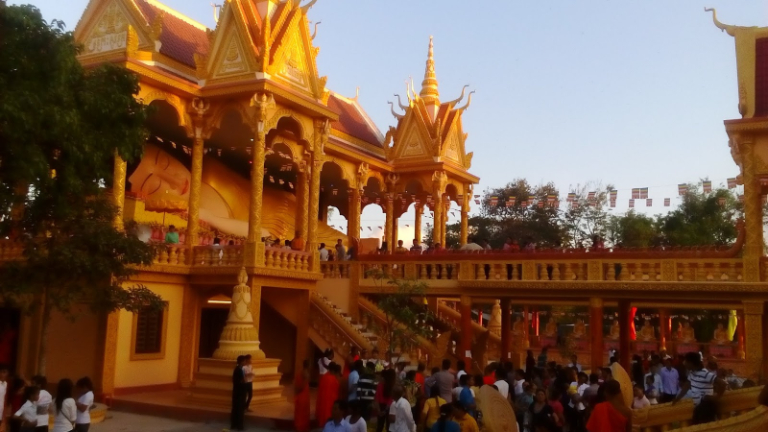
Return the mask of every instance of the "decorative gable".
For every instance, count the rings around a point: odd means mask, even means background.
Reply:
[[[463,147],[460,140],[456,126],[450,130],[444,144],[444,151],[443,156],[444,160],[455,163],[460,166],[463,166],[462,160],[463,158]]]
[[[223,9],[213,39],[212,49],[207,59],[198,58],[198,68],[202,62],[206,64],[205,72],[199,77],[211,81],[229,78],[246,74],[252,74],[258,72],[260,63],[249,31],[244,19],[240,14],[245,12],[235,5],[228,4]]]
[[[316,99],[322,99],[325,91],[325,78],[318,77],[315,59],[319,50],[313,47],[312,42],[314,35],[310,35],[308,19],[304,10],[298,7],[291,7],[291,2],[283,3],[275,14],[275,24],[270,33],[272,37],[270,41],[271,55],[268,73],[292,87]]]
[[[408,160],[419,159],[432,159],[433,153],[431,143],[431,138],[419,118],[412,112],[404,120],[402,127],[401,132],[397,133],[394,140],[394,147],[392,153],[394,161],[408,159]]]
[[[107,53],[123,51],[128,47],[129,39],[129,26],[136,30],[139,47],[145,47],[150,45],[150,39],[146,32],[146,24],[139,13],[128,6],[121,0],[112,0],[95,4],[91,19],[84,23],[82,28],[76,32],[76,39],[84,45],[82,56],[102,55]]]
[[[282,52],[282,58],[276,61],[275,68],[276,76],[283,79],[305,91],[312,93],[311,84],[311,77],[309,69],[307,65],[307,56],[301,36],[298,31],[294,31],[288,36],[288,40],[283,42],[286,48]]]

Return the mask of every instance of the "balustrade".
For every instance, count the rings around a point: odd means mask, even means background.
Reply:
[[[290,271],[301,271],[306,272],[309,268],[310,253],[302,252],[281,248],[267,247],[265,251],[265,267],[269,268],[282,269]]]
[[[153,261],[153,265],[161,265],[184,266],[188,264],[187,261],[189,254],[189,248],[184,245],[158,245]]]
[[[192,265],[197,266],[215,266],[219,267],[232,266],[238,267],[242,266],[243,258],[243,246],[197,246],[192,249],[194,255]]]

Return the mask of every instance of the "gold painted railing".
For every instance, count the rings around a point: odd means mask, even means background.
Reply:
[[[191,264],[195,266],[228,267],[238,267],[242,266],[243,260],[243,246],[238,245],[236,246],[197,246],[193,248],[194,256]]]
[[[300,252],[282,248],[266,247],[265,252],[265,267],[270,268],[299,271],[305,272],[309,270],[310,262],[310,254],[305,252]]]
[[[644,432],[662,432],[675,428],[688,426],[692,421],[694,405],[690,399],[686,399],[675,404],[669,403],[653,405],[648,408],[633,411],[633,425],[635,429]],[[758,406],[758,397],[763,387],[750,388],[728,391],[719,399],[718,408],[720,419],[727,419],[750,411]]]
[[[374,346],[372,342],[364,336],[360,328],[351,322],[349,317],[338,312],[321,296],[314,292],[311,294],[311,305],[309,318],[311,327],[326,341],[330,344],[332,349],[337,353],[342,355],[346,355],[352,346],[367,349],[370,353]]]
[[[189,248],[184,245],[162,245],[157,247],[154,259],[153,260],[153,265],[170,265],[174,266],[176,265],[183,266],[188,265],[189,253]]]
[[[320,264],[321,272],[325,278],[350,278],[350,269],[351,265],[349,261],[325,261]]]

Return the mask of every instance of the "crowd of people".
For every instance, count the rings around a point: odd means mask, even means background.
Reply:
[[[317,366],[320,374],[316,411],[317,424],[327,432],[339,432],[372,430],[394,432],[476,432],[482,427],[483,417],[479,402],[481,386],[490,386],[508,401],[522,432],[579,432],[630,431],[632,427],[632,409],[641,409],[653,404],[670,402],[675,404],[684,399],[691,399],[695,407],[692,423],[699,424],[717,420],[717,402],[726,390],[754,385],[751,381],[742,381],[718,368],[714,360],[704,363],[699,353],[691,353],[675,358],[663,358],[659,355],[635,356],[631,369],[634,398],[631,406],[626,406],[620,383],[614,378],[610,366],[588,373],[573,355],[569,364],[562,365],[550,360],[546,347],[537,357],[529,350],[525,362],[517,368],[510,362],[488,364],[483,374],[472,375],[462,360],[453,365],[450,360],[444,360],[441,367],[426,373],[423,363],[414,369],[401,364],[391,364],[380,357],[377,351],[370,357],[354,348],[347,357],[336,364],[333,351],[326,351]],[[309,431],[308,387],[307,403],[297,410],[297,432]],[[303,380],[309,380],[306,368]],[[375,422],[375,429],[368,426]]]
[[[34,376],[28,381],[17,375],[10,375],[8,368],[0,365],[0,432],[47,432],[50,426],[52,432],[88,432],[91,422],[90,411],[94,404],[93,385],[89,377],[80,378],[76,383],[69,379],[62,379],[58,383],[54,394],[49,393],[47,379],[43,376]]]

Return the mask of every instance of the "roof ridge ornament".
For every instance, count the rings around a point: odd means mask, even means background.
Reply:
[[[709,8],[705,7],[704,10],[706,12],[712,12],[712,18],[714,23],[716,27],[728,33],[729,35],[733,36],[735,35],[735,31],[738,26],[728,25],[724,24],[717,19],[717,13],[715,8]]]
[[[318,0],[312,0],[304,6],[301,6],[301,9],[304,14],[305,14],[316,4]],[[298,4],[301,2],[297,3]]]
[[[463,107],[456,109],[460,112],[462,112],[468,109],[470,105],[472,100],[472,96],[475,92],[474,90],[469,93],[466,104]]]
[[[447,103],[448,105],[452,105],[454,106],[462,101],[465,95],[466,89],[470,86],[468,85],[464,85],[462,89],[460,97],[454,100]]]
[[[426,63],[424,79],[422,83],[422,88],[419,96],[428,103],[439,104],[439,98],[438,83],[435,72],[434,49],[433,35],[430,38],[428,53],[428,57]]]

